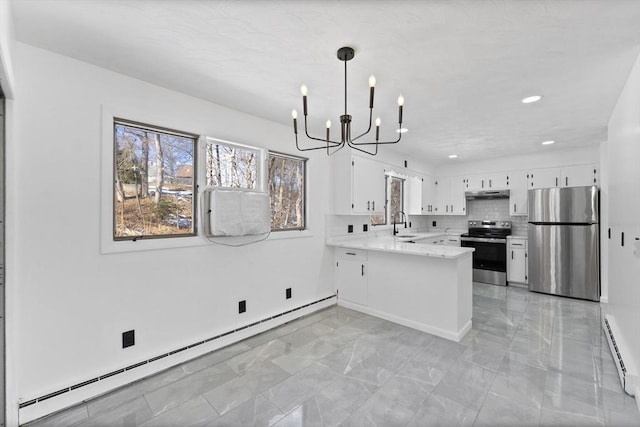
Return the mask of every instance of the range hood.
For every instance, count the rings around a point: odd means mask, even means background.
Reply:
[[[489,190],[465,191],[465,197],[467,200],[484,199],[504,199],[509,198],[510,194],[510,189],[504,189],[502,190]]]

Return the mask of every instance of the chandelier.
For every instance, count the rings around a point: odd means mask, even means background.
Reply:
[[[380,129],[381,122],[379,117],[375,120],[376,130],[375,142],[356,142],[371,131],[373,112],[374,96],[376,80],[372,74],[369,78],[370,93],[369,102],[369,124],[367,130],[363,133],[355,137],[351,136],[351,126],[352,116],[348,114],[347,103],[347,62],[353,58],[355,54],[353,48],[349,47],[342,47],[337,52],[338,59],[344,62],[344,114],[340,116],[340,130],[341,136],[339,141],[330,139],[331,120],[327,120],[326,125],[326,136],[324,139],[311,136],[308,132],[307,125],[307,117],[308,113],[307,104],[307,100],[308,88],[302,84],[301,91],[303,98],[304,130],[305,134],[308,139],[321,142],[323,144],[301,148],[298,141],[297,118],[297,112],[294,108],[292,114],[296,146],[299,151],[306,151],[322,149],[326,149],[328,155],[332,154],[341,149],[346,145],[354,149],[370,155],[377,155],[379,145],[388,144],[394,144],[400,141],[402,134],[402,121],[404,97],[400,95],[397,100],[398,104],[398,138],[393,141],[379,141]],[[368,150],[363,147],[373,146],[376,148]]]

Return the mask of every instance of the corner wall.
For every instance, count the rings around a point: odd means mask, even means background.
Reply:
[[[12,106],[11,126],[14,136],[7,141],[8,199],[15,214],[7,231],[8,282],[15,286],[8,301],[14,315],[9,331],[16,388],[9,397],[10,411],[17,411],[18,400],[26,401],[244,325],[333,294],[332,251],[324,245],[324,215],[331,203],[327,174],[330,169],[326,154],[311,155],[308,164],[308,211],[309,237],[278,239],[238,248],[209,245],[185,248],[110,254],[100,254],[101,171],[101,145],[113,142],[101,140],[101,108],[106,105],[148,112],[152,116],[171,117],[171,124],[151,123],[296,155],[292,129],[18,42],[14,51],[17,96]],[[122,350],[121,332],[132,329],[136,331],[136,346]],[[238,301],[247,299],[247,313],[238,315]],[[287,287],[293,288],[293,298],[285,301],[284,294]]]
[[[626,343],[630,356],[633,360],[624,360],[628,364],[634,364],[636,373],[640,372],[640,341],[638,333],[640,322],[640,287],[638,283],[640,275],[640,242],[636,240],[640,238],[640,169],[638,165],[640,157],[640,56],[633,67],[609,121],[608,132],[608,220],[612,236],[608,243],[608,280],[609,294],[607,310],[614,318],[622,336],[615,340],[621,339]],[[636,390],[636,399],[640,406],[640,390]],[[624,233],[624,247],[622,243],[622,233]]]

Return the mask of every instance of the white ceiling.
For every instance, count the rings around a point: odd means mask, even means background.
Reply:
[[[382,118],[383,137],[394,138],[397,118],[396,97],[401,93],[405,96],[404,123],[409,130],[395,149],[435,164],[454,161],[446,157],[455,152],[461,161],[595,145],[605,140],[608,119],[640,48],[640,0],[581,0],[529,1],[525,0],[411,1],[203,1],[181,0],[148,1],[134,0],[12,0],[17,40],[290,126],[292,107],[301,112],[300,84],[309,86],[309,115],[312,131],[322,137],[327,118],[336,124],[343,111],[343,63],[336,58],[336,50],[343,45],[355,47],[356,56],[349,64],[349,111],[353,116],[354,133],[366,127],[368,116],[368,76],[373,73],[377,79],[375,114]],[[522,105],[521,98],[535,94],[545,97],[539,103]],[[557,144],[542,147],[541,141],[554,139]]]

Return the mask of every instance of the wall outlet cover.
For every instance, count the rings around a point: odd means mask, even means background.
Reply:
[[[353,233],[353,225],[348,225],[348,233]]]
[[[122,348],[126,348],[135,345],[135,330],[131,330],[122,333]]]
[[[368,232],[368,224],[363,224],[363,232]]]
[[[243,300],[239,302],[238,307],[238,311],[240,314],[246,312],[246,300]]]
[[[432,221],[432,226],[435,227],[436,227],[436,221]]]
[[[287,288],[285,292],[286,298],[286,299],[290,299],[292,296],[292,290],[291,288]]]

